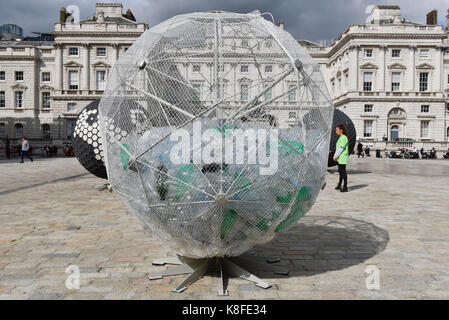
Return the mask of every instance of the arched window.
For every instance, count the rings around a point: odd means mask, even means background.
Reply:
[[[399,137],[399,127],[396,125],[394,125],[391,127],[390,134],[391,141],[397,141]]]
[[[0,123],[0,138],[5,138],[6,134],[5,136],[5,123]]]
[[[18,140],[19,139],[23,137],[23,125],[19,123],[15,124],[15,136]]]
[[[51,138],[51,129],[49,124],[43,124],[42,127],[42,138],[45,140],[50,140]]]

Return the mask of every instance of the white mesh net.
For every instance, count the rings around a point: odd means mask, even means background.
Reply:
[[[248,250],[256,244],[268,241],[278,232],[294,224],[311,208],[325,180],[333,107],[318,66],[290,34],[262,18],[258,12],[247,14],[215,12],[186,14],[174,17],[145,32],[116,63],[109,78],[108,85],[100,104],[100,121],[106,154],[106,163],[111,186],[143,223],[182,254],[193,257],[236,256]]]

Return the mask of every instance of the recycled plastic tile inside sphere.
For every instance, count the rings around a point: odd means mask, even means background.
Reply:
[[[187,14],[173,17],[145,32],[116,63],[110,75],[107,88],[99,106],[100,122],[109,181],[113,189],[143,224],[183,255],[193,257],[238,256],[259,243],[267,242],[278,233],[293,225],[310,210],[325,180],[333,107],[318,65],[289,33],[277,27],[256,12],[245,14],[213,12]]]

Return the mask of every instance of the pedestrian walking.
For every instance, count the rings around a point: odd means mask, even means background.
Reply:
[[[10,159],[10,155],[11,151],[10,142],[8,136],[6,136],[5,147],[6,158],[9,159]]]
[[[336,130],[336,134],[340,137],[337,142],[336,147],[336,151],[334,155],[334,160],[338,162],[339,179],[339,183],[335,188],[336,190],[340,190],[340,192],[348,192],[347,183],[347,177],[346,166],[348,161],[349,153],[349,142],[347,136],[347,130],[344,124],[342,124],[337,126]],[[342,185],[343,182],[343,187]]]
[[[33,162],[33,160],[29,153],[30,147],[30,145],[26,137],[23,137],[22,140],[21,156],[21,160],[20,163],[22,163],[24,162],[24,158],[25,156]]]

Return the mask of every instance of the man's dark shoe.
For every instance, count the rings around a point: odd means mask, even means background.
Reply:
[[[348,188],[347,187],[342,187],[344,188],[340,189],[340,192],[348,192]]]
[[[18,162],[21,163],[25,163],[22,161]]]
[[[339,185],[338,184],[335,188],[335,190],[341,190],[341,186]]]

